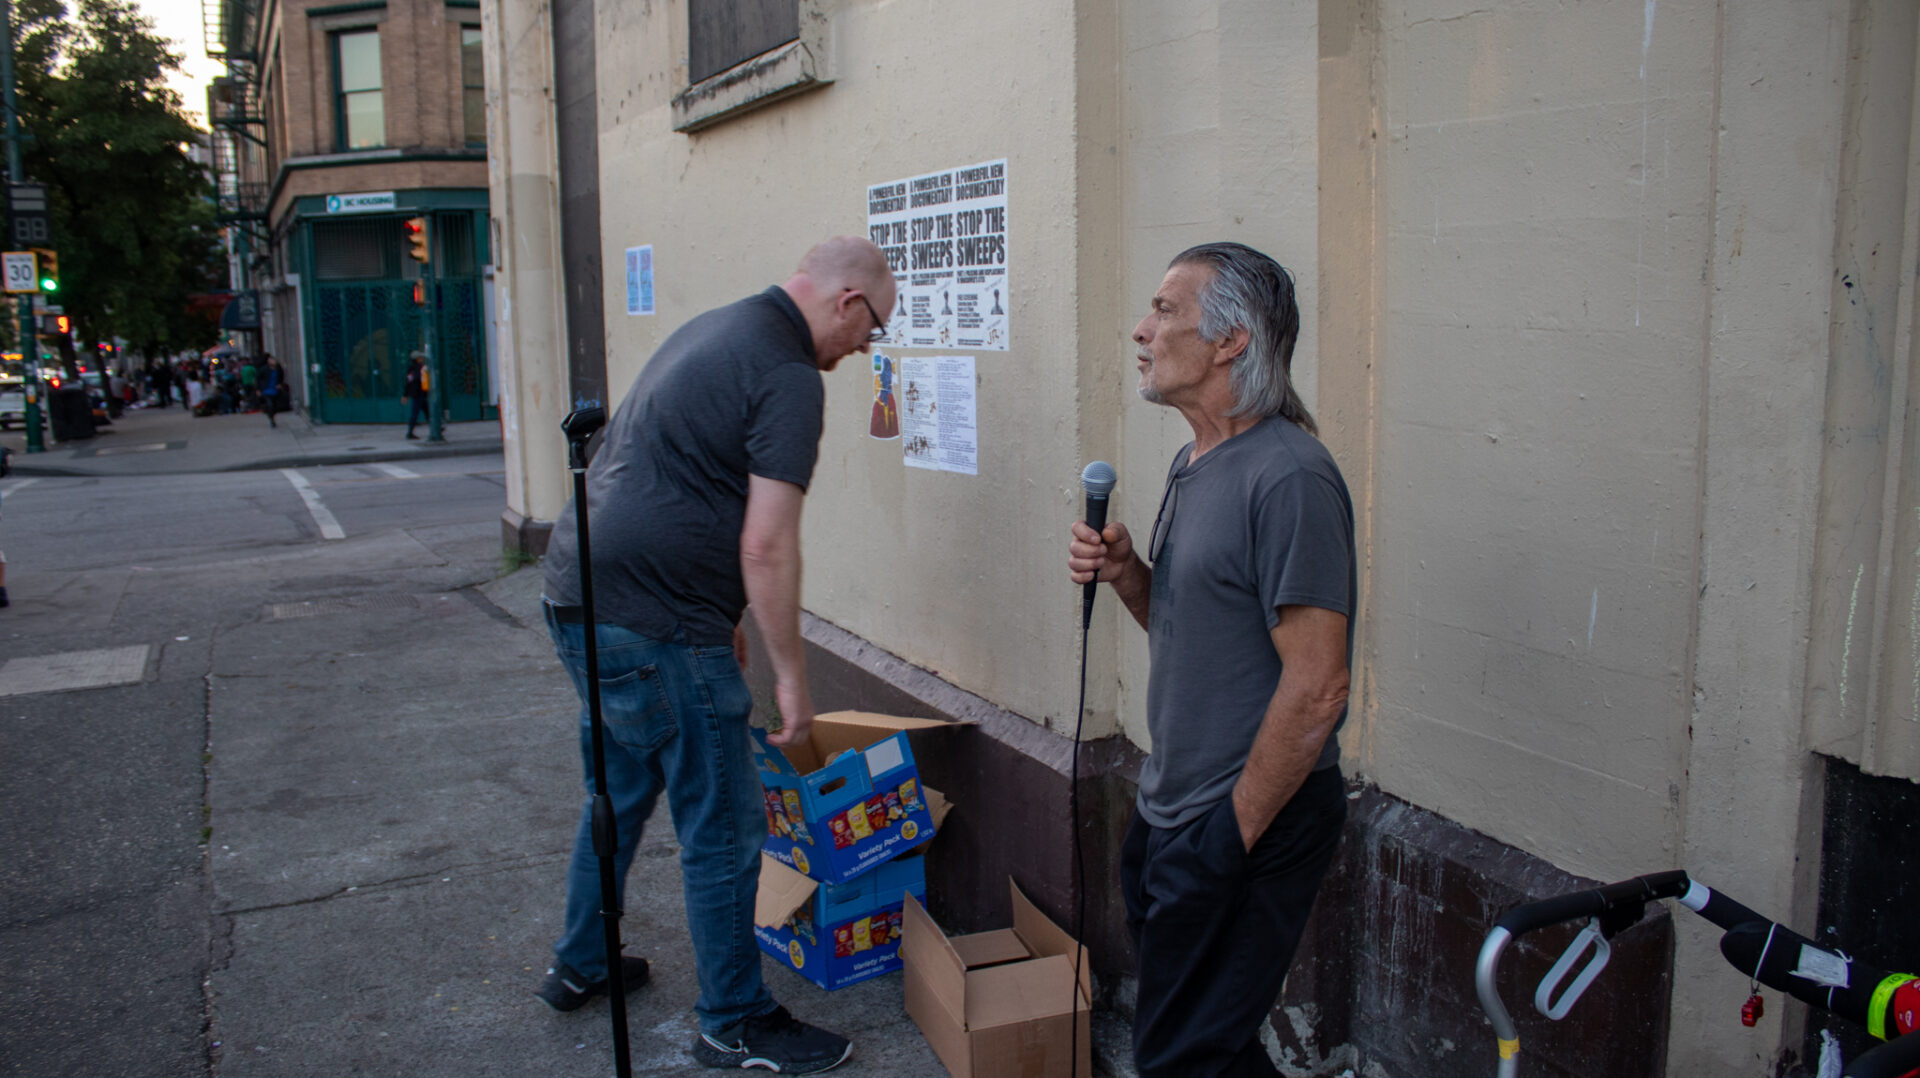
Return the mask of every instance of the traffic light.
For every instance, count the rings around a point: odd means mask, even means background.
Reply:
[[[39,291],[46,293],[56,293],[60,290],[58,255],[57,251],[46,248],[31,248],[31,252],[36,256],[38,278],[37,282]]]
[[[411,256],[414,260],[424,264],[430,262],[430,241],[427,217],[412,217],[404,221]]]
[[[70,333],[71,327],[69,316],[62,314],[56,317],[55,325],[57,333],[63,335]]]

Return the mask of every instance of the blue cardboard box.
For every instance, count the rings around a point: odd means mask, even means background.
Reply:
[[[826,990],[835,989],[899,969],[905,895],[924,903],[926,894],[923,858],[914,856],[889,861],[847,883],[829,884],[812,879],[763,854],[754,932],[762,949]]]
[[[756,765],[763,785],[768,828],[764,853],[821,882],[844,883],[929,840],[935,832],[934,796],[924,789],[905,733],[909,730],[949,726],[937,721],[844,711],[816,716],[808,744],[784,749],[770,745],[763,730],[753,729]]]

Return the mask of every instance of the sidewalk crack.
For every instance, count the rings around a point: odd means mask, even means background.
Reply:
[[[454,874],[474,875],[558,863],[572,857],[569,849],[448,865],[432,870],[342,887],[323,894],[245,907],[232,907],[219,911],[220,915],[230,918],[246,915],[301,907],[388,889],[399,889],[447,881]]]

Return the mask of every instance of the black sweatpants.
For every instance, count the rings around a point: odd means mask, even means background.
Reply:
[[[1279,995],[1319,887],[1331,863],[1347,812],[1343,778],[1337,766],[1312,773],[1249,852],[1244,847],[1230,797],[1181,828],[1151,827],[1136,812],[1122,846],[1121,880],[1139,978],[1133,1045],[1139,1078],[1278,1077],[1257,1033]]]

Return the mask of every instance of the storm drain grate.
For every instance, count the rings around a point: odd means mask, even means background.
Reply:
[[[417,609],[419,604],[415,595],[403,594],[348,597],[289,603],[273,604],[266,609],[269,620],[283,620],[332,614],[367,611]]]
[[[143,680],[149,652],[148,644],[125,647],[9,659],[0,669],[0,697],[95,688],[138,683]]]

